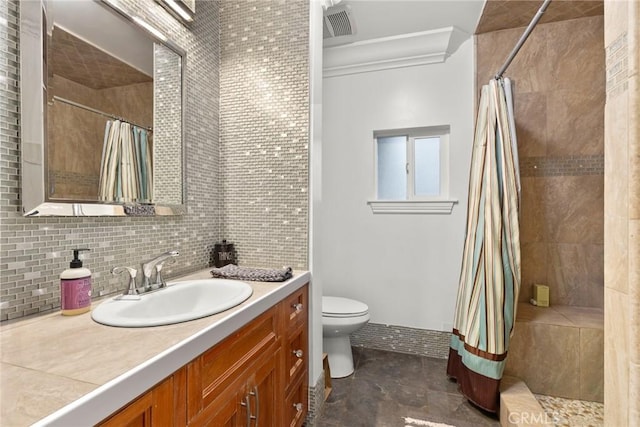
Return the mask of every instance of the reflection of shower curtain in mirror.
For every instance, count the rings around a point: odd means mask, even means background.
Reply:
[[[99,197],[100,201],[117,202],[151,202],[153,197],[152,160],[152,151],[147,130],[141,128],[118,120],[106,122],[100,174]]]

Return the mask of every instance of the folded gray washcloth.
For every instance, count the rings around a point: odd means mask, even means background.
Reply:
[[[292,269],[289,267],[282,269],[267,269],[243,267],[239,267],[233,264],[228,264],[220,268],[215,268],[211,270],[211,273],[214,278],[221,278],[253,281],[274,282],[282,282],[292,277]]]

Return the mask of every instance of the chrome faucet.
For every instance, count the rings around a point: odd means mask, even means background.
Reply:
[[[166,287],[166,284],[161,274],[164,262],[171,258],[177,257],[180,253],[174,250],[166,252],[148,261],[141,263],[141,269],[137,270],[131,267],[116,267],[112,269],[112,274],[120,274],[126,271],[129,276],[129,283],[121,298],[130,299],[139,299],[139,295],[160,288]],[[141,285],[138,287],[136,279],[140,270],[142,271]],[[156,273],[155,278],[155,284],[151,279],[154,269]],[[134,298],[127,298],[129,297],[136,297]]]
[[[161,288],[167,286],[161,274],[163,264],[167,259],[179,256],[179,251],[173,250],[164,253],[152,259],[141,264],[142,271],[143,275],[142,280],[142,289],[148,290],[151,288]],[[151,278],[155,269],[156,275],[155,283],[152,283]]]

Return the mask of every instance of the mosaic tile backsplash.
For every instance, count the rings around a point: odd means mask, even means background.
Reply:
[[[154,95],[155,99],[154,112],[154,130],[153,134],[154,156],[163,160],[155,163],[154,172],[154,187],[153,200],[158,203],[162,203],[180,205],[183,198],[183,163],[180,119],[182,115],[181,105],[182,95],[180,84],[182,76],[180,72],[181,58],[167,47],[159,43],[154,43]]]
[[[0,320],[13,319],[59,307],[59,273],[68,266],[73,248],[86,247],[92,249],[85,258],[85,266],[92,270],[94,296],[111,294],[125,287],[124,278],[110,275],[111,267],[137,264],[166,250],[176,249],[182,252],[178,262],[166,268],[166,278],[208,267],[210,248],[224,237],[234,242],[242,265],[307,267],[309,79],[308,66],[308,2],[282,0],[197,2],[195,21],[186,29],[153,0],[119,0],[118,5],[130,13],[140,16],[172,38],[187,52],[185,78],[186,192],[187,214],[180,217],[76,218],[25,218],[20,215],[19,56],[19,1],[10,0],[0,4],[0,249]]]
[[[235,244],[240,264],[269,267],[281,267],[285,265],[299,269],[307,268],[308,217],[309,73],[308,52],[309,2],[296,0],[251,1],[231,0],[220,2],[221,41],[220,102],[220,140],[223,178],[223,220],[225,237]]]
[[[180,217],[106,218],[24,218],[20,213],[20,146],[19,123],[20,112],[19,43],[19,2],[14,0],[0,2],[0,271],[0,320],[12,319],[59,307],[59,273],[68,266],[73,248],[86,247],[91,249],[83,262],[93,273],[93,296],[115,293],[126,285],[124,277],[111,276],[110,271],[113,266],[134,265],[166,250],[177,249],[182,253],[177,263],[167,267],[167,277],[207,267],[209,259],[209,250],[221,235],[219,153],[218,139],[219,89],[219,32],[218,5],[214,2],[199,2],[195,21],[189,29],[181,25],[152,0],[121,0],[121,7],[140,16],[173,38],[187,53],[185,82],[187,94],[186,98],[187,194],[187,214]]]

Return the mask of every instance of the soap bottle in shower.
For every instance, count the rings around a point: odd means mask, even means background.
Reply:
[[[82,262],[79,258],[79,252],[86,251],[90,249],[73,249],[73,255],[74,257],[70,264],[70,268],[63,271],[60,276],[61,282],[60,295],[61,293],[61,307],[62,315],[77,315],[90,311],[91,301],[92,279],[91,272],[88,268],[84,268]]]

